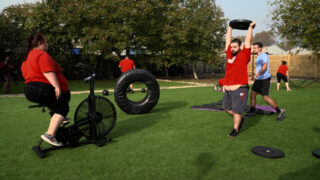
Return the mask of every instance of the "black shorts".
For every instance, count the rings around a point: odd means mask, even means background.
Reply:
[[[288,80],[286,76],[280,73],[277,73],[277,82],[280,83],[281,82],[281,78],[284,82],[288,82]]]
[[[255,80],[253,86],[252,85],[252,90],[264,96],[268,96],[269,94],[270,85],[271,77],[269,77],[269,78],[261,80]]]
[[[54,88],[54,87],[48,84],[40,82],[31,82],[24,85],[24,93],[27,99],[32,102],[38,103],[44,106],[49,108],[53,114],[56,113],[66,117],[69,111],[69,104],[68,104],[70,100],[70,91],[66,92],[62,92],[60,98],[56,99]]]
[[[230,110],[236,113],[241,114],[246,110],[247,104],[248,95],[249,87],[241,87],[236,90],[232,91],[226,91],[224,92],[223,101],[223,109],[226,110]]]

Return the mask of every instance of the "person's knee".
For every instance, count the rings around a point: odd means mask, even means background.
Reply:
[[[233,115],[235,113],[231,110],[226,110],[227,113],[231,115]]]
[[[266,95],[265,96],[264,94],[263,99],[266,101],[270,100],[270,97]]]
[[[268,95],[264,95],[263,97],[264,101],[268,102],[269,103],[275,103],[275,101]]]
[[[56,105],[52,107],[52,112],[55,113],[59,114],[64,117],[67,117],[67,113],[68,114],[70,109],[68,104],[69,103],[66,102],[57,104]]]
[[[258,94],[254,91],[251,91],[251,94],[250,95],[251,99],[256,97],[257,95]]]

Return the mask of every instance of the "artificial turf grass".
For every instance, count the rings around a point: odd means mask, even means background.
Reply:
[[[69,80],[68,83],[70,91],[85,91],[89,89],[89,83],[84,83],[83,81],[79,80]],[[115,86],[116,82],[115,78],[114,80],[95,80],[95,90],[102,90],[106,89],[113,90]],[[23,81],[12,81],[10,87],[10,94],[18,94],[23,93],[24,83]],[[182,82],[169,82],[161,80],[158,80],[159,86],[162,87],[182,86],[189,85],[189,84]],[[136,82],[135,84],[134,82],[134,88],[145,88],[144,84],[140,82]],[[3,94],[3,87],[4,83],[0,83],[0,95]]]
[[[150,113],[142,115],[129,115],[125,114],[117,108],[118,120],[114,130],[109,135],[114,141],[106,146],[99,148],[92,144],[74,148],[68,148],[50,152],[46,159],[38,159],[31,148],[39,140],[40,136],[48,127],[48,113],[40,113],[40,109],[27,109],[29,103],[23,98],[0,98],[1,108],[0,113],[5,115],[0,118],[0,147],[1,166],[0,179],[59,179],[67,177],[73,179],[203,179],[317,179],[319,175],[319,160],[310,155],[312,150],[320,147],[319,137],[320,129],[318,118],[319,114],[318,109],[319,90],[315,88],[305,89],[295,89],[291,92],[282,91],[276,92],[272,85],[271,96],[275,98],[281,108],[287,109],[287,118],[281,122],[276,122],[276,115],[260,116],[248,118],[246,127],[237,138],[230,139],[226,136],[232,128],[232,121],[230,116],[223,112],[199,111],[191,110],[191,106],[212,102],[221,99],[223,93],[212,91],[212,88],[194,88],[170,90],[162,90],[159,103]],[[251,153],[251,148],[258,145],[271,146],[282,150],[286,154],[285,158],[275,160],[262,158]],[[78,103],[88,95],[73,95],[70,104],[71,108],[69,117],[72,117]],[[263,104],[261,97],[257,97],[259,104]],[[113,96],[107,97],[113,101]]]

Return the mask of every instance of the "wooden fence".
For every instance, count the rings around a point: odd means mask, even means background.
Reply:
[[[318,63],[316,57],[312,55],[269,55],[270,63],[270,72],[275,78],[278,69],[281,64],[283,60],[287,62],[287,64],[289,71],[289,75],[293,77],[302,77],[315,78],[319,78],[320,76],[320,63]],[[250,63],[248,65],[248,71],[250,78],[252,74],[252,67],[255,68],[255,60],[257,56],[258,55],[252,55]],[[254,61],[251,60],[254,59]]]

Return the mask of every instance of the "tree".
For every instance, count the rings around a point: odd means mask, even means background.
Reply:
[[[12,73],[20,73],[19,69],[21,62],[26,56],[26,37],[30,34],[25,25],[31,21],[30,17],[30,13],[29,9],[33,7],[33,4],[23,4],[21,5],[16,5],[5,8],[0,14],[0,42],[1,40],[0,47],[0,52],[1,56],[9,55],[15,68],[16,68]],[[14,74],[14,78],[19,78],[18,74]]]
[[[218,59],[219,53],[223,48],[224,42],[223,38],[226,30],[226,19],[224,18],[222,10],[215,4],[215,1],[209,0],[187,0],[183,1],[176,1],[175,6],[177,10],[170,12],[172,13],[169,19],[168,25],[166,27],[164,36],[165,40],[166,48],[164,52],[165,56],[170,58],[170,62],[186,64],[187,63],[191,63],[193,67],[193,74],[195,79],[198,79],[196,72],[195,66],[198,61],[203,61],[207,62],[214,61],[214,59]]]
[[[272,18],[273,22],[272,26],[273,30],[283,38],[288,39],[291,43],[304,48],[311,48],[314,55],[315,55],[319,61],[320,59],[320,1],[316,0],[274,0],[273,2],[269,2],[273,7]]]
[[[289,50],[294,48],[295,46],[291,41],[285,40],[281,40],[280,43],[276,44],[285,51],[289,51]]]
[[[276,43],[275,37],[272,31],[262,31],[257,33],[253,36],[252,40],[253,44],[255,42],[261,42],[264,46],[268,46],[272,45]],[[236,36],[238,37],[234,37],[239,39],[243,42],[245,41],[245,37],[247,36]]]
[[[252,41],[255,42],[260,42],[265,46],[269,46],[275,44],[276,42],[274,35],[272,31],[261,31],[263,32],[256,33],[254,36]]]
[[[78,73],[74,69],[74,64],[78,61],[83,61],[102,70],[106,71],[105,67],[117,63],[123,50],[132,51],[143,60],[145,64],[156,66],[158,70],[164,68],[169,76],[168,69],[172,66],[181,66],[185,64],[195,64],[199,61],[203,61],[214,62],[223,46],[223,38],[225,31],[225,20],[221,9],[215,5],[215,0],[137,0],[133,1],[119,0],[111,0],[107,1],[95,0],[45,0],[29,5],[25,4],[18,8],[11,6],[10,14],[6,21],[11,22],[18,22],[13,24],[15,28],[24,32],[20,34],[24,39],[30,34],[36,32],[44,34],[47,36],[49,43],[49,52],[68,73]],[[70,55],[70,50],[74,48],[81,48],[81,56],[76,58]],[[119,69],[111,68],[111,72]],[[19,42],[25,43],[25,41],[19,40]],[[11,39],[9,42],[14,43]]]

